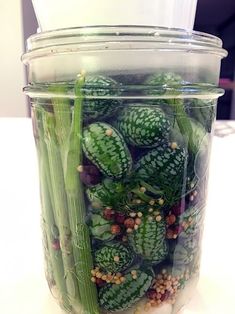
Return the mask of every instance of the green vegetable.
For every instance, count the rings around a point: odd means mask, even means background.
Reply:
[[[97,293],[95,285],[90,281],[90,271],[93,267],[89,230],[85,220],[86,212],[84,197],[83,187],[77,170],[77,166],[82,164],[82,114],[83,96],[81,92],[81,89],[84,84],[85,79],[81,74],[78,78],[75,84],[75,96],[71,127],[69,135],[66,168],[64,175],[65,181],[65,190],[67,195],[69,216],[73,248],[73,252],[75,261],[76,273],[78,279],[80,295],[81,295],[81,305],[84,312],[99,313],[97,298]]]
[[[90,243],[89,231],[85,221],[86,210],[84,202],[83,191],[79,176],[76,167],[81,164],[81,153],[82,149],[81,144],[82,122],[82,98],[81,89],[84,82],[84,77],[80,76],[75,84],[75,93],[76,97],[72,115],[68,114],[68,102],[63,100],[56,99],[52,100],[54,113],[47,113],[44,118],[43,122],[45,133],[45,139],[47,146],[51,179],[50,183],[52,188],[53,200],[56,221],[60,233],[62,254],[64,263],[65,273],[65,278],[70,291],[70,299],[75,300],[75,305],[71,303],[74,308],[80,311],[87,311],[94,314],[99,313],[96,288],[90,279],[90,271],[93,267]],[[58,92],[59,87],[56,87],[56,92]],[[65,93],[64,88],[61,92]]]
[[[205,204],[199,205],[198,203],[197,205],[190,207],[178,218],[180,218],[180,222],[186,222],[189,220],[193,221],[192,222],[190,225],[184,232],[187,236],[195,236],[201,230],[204,217],[205,209],[204,211]]]
[[[156,270],[168,261],[173,273],[180,275],[187,268],[197,270],[200,251],[201,228],[204,212],[203,207],[204,195],[199,189],[205,189],[208,165],[211,117],[206,119],[207,111],[197,110],[197,102],[191,111],[186,107],[191,104],[180,98],[182,81],[181,77],[170,73],[151,76],[146,82],[152,89],[148,91],[153,96],[159,96],[159,100],[147,100],[146,104],[127,102],[126,107],[120,108],[120,85],[113,80],[99,75],[86,78],[82,75],[78,77],[74,87],[75,96],[74,105],[66,97],[69,87],[64,84],[54,84],[49,90],[57,96],[51,99],[50,106],[40,105],[35,109],[38,134],[35,135],[39,154],[39,166],[41,182],[43,226],[48,282],[57,288],[61,305],[66,310],[72,313],[91,314],[98,314],[103,311],[123,311],[131,307],[143,297],[151,286],[154,275],[150,265]],[[84,188],[78,171],[82,168],[84,156],[102,172],[102,181],[96,185]],[[172,206],[184,205],[184,196],[190,192],[197,191],[191,207],[187,206],[182,214],[176,213],[176,222],[167,228],[165,215],[173,216],[170,211]],[[102,276],[109,272],[114,273],[121,272],[125,279],[114,283]],[[166,240],[166,232],[177,232],[184,225],[184,230],[171,239]],[[131,271],[134,261],[138,264],[136,276]],[[112,119],[113,125],[103,122],[116,114],[116,119]],[[156,219],[156,215],[161,215],[161,219]],[[101,274],[95,272],[99,267]],[[135,161],[133,166],[132,155]]]
[[[54,126],[57,139],[60,149],[63,169],[67,168],[66,167],[66,156],[68,148],[68,140],[70,131],[71,123],[71,108],[69,99],[65,97],[64,98],[58,97],[59,98],[54,98],[53,97],[52,102],[54,113],[55,122]],[[57,94],[66,95],[68,87],[64,84],[56,84],[49,88],[49,91],[55,94]]]
[[[105,206],[112,206],[116,207],[119,203],[122,203],[123,199],[126,195],[125,187],[122,183],[118,181],[114,181],[108,178],[105,178],[101,183],[96,185],[97,186],[89,187],[86,191],[89,200],[93,203],[97,203],[100,207]]]
[[[117,125],[119,130],[122,134],[127,142],[135,146],[146,147],[151,147],[156,146],[167,140],[169,133],[170,127],[170,123],[163,111],[159,108],[147,107],[141,104],[132,104],[124,108],[121,112],[117,119]]]
[[[145,155],[136,163],[135,167],[135,171],[136,175],[150,184],[150,182],[153,186],[157,186],[165,192],[165,196],[169,202],[175,202],[174,198],[180,197],[179,196],[182,192],[182,188],[184,184],[184,175],[187,164],[187,154],[186,150],[179,147],[173,149],[169,147],[160,146],[150,151]]]
[[[45,114],[43,109],[36,108],[34,111],[36,118],[38,136],[36,138],[36,144],[39,160],[40,183],[41,197],[43,226],[46,239],[47,237],[48,260],[50,260],[51,265],[56,286],[60,295],[60,305],[66,310],[71,310],[71,307],[65,279],[65,274],[63,261],[62,254],[61,250],[56,250],[51,246],[55,238],[53,233],[53,229],[55,225],[55,221],[53,207],[52,203],[53,199],[52,200],[53,195],[49,188],[50,180],[50,174],[48,157],[47,148],[44,139],[43,121],[43,116]],[[58,238],[59,234],[56,235]],[[66,272],[69,270],[67,268]]]
[[[121,243],[117,242],[115,243],[108,243],[97,250],[96,251],[94,257],[95,265],[106,271],[114,273],[121,272],[125,270],[132,262],[134,257],[134,254],[131,248]]]
[[[185,100],[185,104],[186,110],[190,116],[197,120],[206,130],[207,132],[211,133],[212,129],[212,125],[214,120],[216,116],[216,100],[211,100],[205,99],[207,100],[195,99],[197,98],[193,99],[187,99]]]
[[[172,142],[177,143],[178,146],[187,148],[187,142],[185,138],[181,133],[181,132],[177,123],[175,122],[172,127],[170,131],[169,138],[169,142],[172,143]]]
[[[93,162],[100,170],[104,174],[110,177],[116,178],[120,178],[129,173],[132,165],[132,161],[130,153],[122,136],[117,130],[110,125],[106,123],[97,122],[90,125],[84,129],[83,134],[83,148],[84,152],[89,160]]]
[[[176,120],[180,130],[185,139],[188,144],[188,150],[194,154],[198,153],[197,152],[197,147],[194,145],[193,140],[194,136],[193,131],[191,124],[190,118],[187,114],[184,105],[183,99],[179,98],[180,93],[180,89],[183,83],[183,81],[180,76],[173,73],[162,73],[158,74],[155,74],[151,76],[146,80],[146,84],[156,88],[149,91],[152,95],[162,96],[163,100],[159,98],[156,102],[157,105],[162,100],[166,107],[171,107]],[[172,96],[172,98],[164,98],[166,96]]]
[[[49,251],[49,245],[51,245],[51,244],[48,240],[47,234],[46,231],[46,224],[45,219],[42,218],[41,221],[42,233],[42,241],[44,253],[44,260],[45,274],[48,285],[50,289],[54,289],[53,288],[56,284],[54,277],[53,267],[52,264]],[[55,241],[57,241],[56,239]]]
[[[128,235],[128,240],[130,245],[136,253],[142,256],[146,260],[156,264],[162,262],[166,257],[168,253],[168,248],[167,243],[165,239],[166,231],[166,224],[164,220],[157,222],[153,217],[149,218],[148,216],[142,218],[142,222],[137,230],[134,231]]]
[[[177,239],[177,243],[178,243],[185,247],[186,249],[192,251],[190,252],[194,252],[197,251],[200,245],[200,233],[199,231],[196,233],[192,235],[188,234],[184,231],[185,232],[181,232]]]
[[[180,244],[174,245],[172,249],[171,247],[170,256],[170,257],[172,261],[175,265],[185,265],[190,264],[193,260],[194,256],[194,252]]]
[[[168,89],[177,89],[183,82],[182,78],[181,76],[174,73],[169,72],[166,72],[162,73],[158,73],[151,75],[146,79],[145,84],[152,87],[151,89],[147,90],[146,94],[153,94],[156,96],[164,95],[167,91],[168,95],[169,93]],[[165,101],[166,105],[168,103],[168,99],[160,99],[160,101]],[[153,101],[155,102],[154,103],[158,101],[158,99],[157,99]]]
[[[83,103],[84,113],[84,118],[88,120],[101,119],[103,120],[114,115],[121,103],[121,100],[115,99],[115,97],[120,96],[120,91],[119,84],[114,80],[110,78],[99,75],[92,76],[87,76],[83,89],[85,98]]]
[[[72,300],[74,300],[75,304],[79,293],[77,280],[75,275],[75,263],[73,255],[71,252],[72,248],[71,237],[67,205],[67,200],[65,192],[64,181],[64,177],[59,147],[56,136],[55,131],[55,120],[53,114],[45,111],[43,117],[44,137],[48,153],[48,162],[49,166],[50,180],[52,196],[52,201],[54,209],[55,220],[59,230],[60,236],[60,241],[62,253],[65,274],[67,283],[67,287],[70,291],[69,296],[70,300]],[[71,305],[73,306],[72,301],[71,301]]]
[[[166,268],[167,274],[168,274],[174,277],[179,277],[184,276],[185,273],[188,268],[187,269],[187,265],[176,264],[172,263],[174,264],[171,266],[164,267],[165,270]]]
[[[93,237],[96,239],[104,241],[112,240],[114,237],[114,236],[111,232],[111,227],[112,223],[109,221],[105,219],[99,214],[92,214],[90,218],[90,231]]]
[[[125,281],[119,285],[115,284],[109,284],[101,288],[99,292],[99,299],[101,307],[107,310],[112,312],[125,310],[129,308],[144,296],[151,284],[153,279],[153,273],[151,268],[146,270],[137,270],[137,277],[135,280],[129,272],[125,277]]]
[[[203,179],[208,173],[209,169],[209,165],[211,146],[211,134],[205,132],[207,131],[197,123],[192,123],[194,138],[195,147],[197,147],[197,154],[195,155],[194,162],[194,170],[195,174],[199,179]]]
[[[193,132],[193,136],[192,141],[193,145],[195,148],[195,154],[190,154],[188,162],[188,168],[187,175],[192,177],[195,181],[195,178],[199,179],[203,179],[208,173],[209,165],[210,154],[211,144],[210,146],[211,140],[211,134],[207,133],[205,128],[199,123],[196,120],[192,119],[190,121]],[[186,147],[186,143],[182,141],[177,134],[177,128],[174,134],[176,143],[181,143],[181,147]]]

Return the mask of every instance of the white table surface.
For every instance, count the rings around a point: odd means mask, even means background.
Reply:
[[[61,311],[51,296],[44,278],[43,267],[43,261],[41,245],[39,192],[36,155],[35,151],[30,119],[0,119],[0,263],[0,314],[60,314]],[[201,275],[197,291],[194,297],[185,310],[183,314],[235,314],[235,235],[235,133],[222,138],[216,137],[214,139],[212,154],[209,190],[209,198],[205,226]]]

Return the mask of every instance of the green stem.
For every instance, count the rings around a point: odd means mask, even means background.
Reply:
[[[200,107],[195,107],[197,108],[193,108],[193,115],[198,122],[201,123],[202,126],[205,126],[206,119],[204,117],[202,113],[202,111]]]
[[[42,201],[43,215],[45,222],[45,226],[46,232],[48,236],[50,260],[52,264],[52,267],[56,284],[58,288],[60,295],[61,295],[60,304],[65,310],[70,311],[71,309],[70,300],[69,300],[65,278],[64,268],[61,249],[55,250],[52,246],[53,241],[55,240],[52,233],[52,226],[55,225],[53,214],[52,206],[49,195],[49,191],[47,187],[46,177],[44,174],[44,183],[42,187],[42,195],[43,193]]]
[[[143,181],[140,182],[141,186],[142,186],[146,188],[146,190],[156,195],[162,196],[163,194],[164,196],[164,192],[162,190],[158,190],[154,188],[150,185],[147,183]]]
[[[151,199],[152,201],[152,198],[147,195],[139,190],[139,187],[136,188],[131,190],[131,192],[132,192],[136,195],[142,200],[148,203]]]
[[[55,220],[57,224],[59,230],[61,247],[64,266],[64,272],[67,289],[69,297],[71,304],[74,309],[79,307],[79,293],[78,286],[74,264],[74,260],[73,256],[71,234],[69,222],[67,202],[64,183],[64,178],[61,157],[56,135],[55,132],[55,118],[53,114],[49,112],[45,111],[43,117],[44,137],[48,153],[48,160],[50,177],[51,191],[53,196],[52,203],[54,206],[54,212]]]
[[[65,98],[59,97],[57,98],[53,98],[52,100],[53,108],[55,116],[55,134],[56,132],[58,142],[60,146],[61,155],[63,167],[63,169],[65,169],[66,163],[66,158],[67,158],[66,154],[68,150],[68,142],[70,130],[71,122],[71,111],[70,102],[68,98]],[[63,95],[66,95],[67,90],[67,86],[59,84],[48,89],[54,93],[55,93]]]
[[[70,310],[71,308],[68,297],[66,284],[64,278],[64,269],[62,257],[61,250],[56,250],[51,246],[54,240],[53,229],[55,225],[54,215],[53,211],[53,207],[51,201],[48,184],[48,175],[49,171],[48,158],[46,146],[44,141],[44,137],[42,125],[39,125],[38,129],[37,127],[38,133],[37,148],[39,164],[40,182],[41,195],[42,209],[42,214],[44,225],[44,231],[46,235],[48,244],[48,258],[50,261],[52,267],[54,279],[58,290],[60,295],[60,305],[66,310]],[[36,123],[42,124],[42,115],[39,109],[35,109],[36,118]]]
[[[194,145],[193,138],[193,129],[191,124],[190,119],[185,111],[182,100],[175,99],[170,103],[173,105],[175,112],[177,122],[180,130],[183,136],[187,139],[188,143],[188,147],[190,151],[194,154],[196,154],[198,148]]]
[[[45,269],[45,273],[48,284],[51,290],[52,288],[52,287],[56,286],[55,278],[53,270],[52,261],[50,254],[49,247],[51,244],[51,243],[49,239],[48,240],[49,236],[47,236],[47,230],[46,226],[47,222],[46,221],[44,213],[43,215],[44,209],[42,208],[41,226],[43,235],[42,236],[44,259]],[[59,299],[62,299],[62,295],[61,298]],[[42,201],[42,196],[41,199]]]
[[[97,293],[95,284],[91,282],[91,270],[93,267],[93,262],[92,258],[89,231],[85,221],[86,211],[83,188],[77,169],[78,166],[82,164],[82,94],[81,89],[84,83],[84,77],[81,75],[75,83],[75,92],[76,98],[74,102],[74,106],[71,129],[69,141],[65,177],[65,188],[67,195],[69,214],[70,224],[73,242],[73,250],[77,276],[78,276],[79,288],[81,299],[83,313],[96,314],[100,312],[97,300]]]

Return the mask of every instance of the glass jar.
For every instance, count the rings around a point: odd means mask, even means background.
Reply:
[[[60,30],[34,35],[28,41],[28,50],[22,59],[28,67],[29,85],[23,90],[31,97],[34,132],[38,155],[41,188],[42,224],[45,258],[46,276],[50,289],[62,308],[68,312],[92,314],[105,313],[177,313],[190,298],[199,277],[201,243],[206,200],[210,151],[217,100],[224,92],[217,87],[221,60],[226,54],[219,39],[206,34],[181,30],[146,27],[91,27]]]

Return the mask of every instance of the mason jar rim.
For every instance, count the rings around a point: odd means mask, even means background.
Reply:
[[[86,99],[108,99],[137,100],[142,100],[171,99],[177,99],[198,98],[206,100],[209,99],[216,99],[224,94],[224,90],[212,84],[190,84],[186,82],[182,82],[182,84],[165,86],[159,85],[145,85],[147,84],[139,85],[124,85],[120,83],[114,86],[110,85],[105,88],[98,85],[90,86],[84,86],[81,90],[83,96],[85,92]],[[24,93],[31,98],[39,98],[43,99],[62,98],[74,99],[79,98],[75,93],[74,88],[74,82],[56,82],[58,83],[29,84],[24,89]],[[89,95],[90,88],[96,92],[97,96]],[[107,96],[107,92],[111,92],[111,96]],[[65,87],[58,90],[58,86]],[[103,92],[106,96],[102,96]],[[66,93],[64,90],[66,87]]]
[[[189,31],[182,29],[173,29],[162,27],[140,26],[127,26],[98,26],[78,27],[65,29],[61,29],[39,33],[31,36],[27,41],[27,51],[22,57],[22,61],[26,64],[32,59],[55,54],[66,53],[74,53],[81,50],[85,51],[96,50],[118,50],[127,49],[132,50],[145,49],[143,50],[154,49],[157,51],[184,51],[190,53],[196,53],[215,54],[222,58],[227,56],[227,51],[222,48],[222,41],[216,36],[201,32],[195,31]]]

